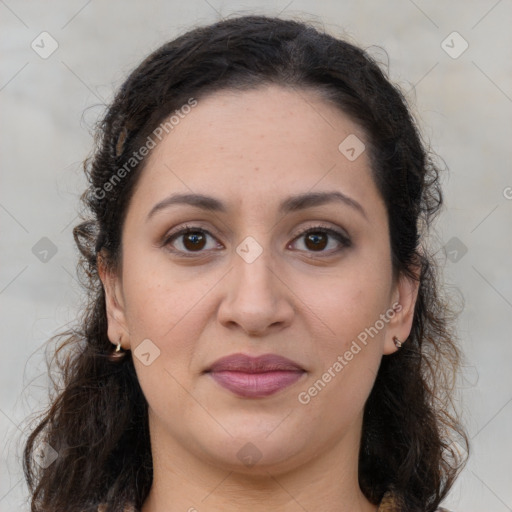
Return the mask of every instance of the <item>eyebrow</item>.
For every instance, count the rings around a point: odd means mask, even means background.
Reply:
[[[368,219],[365,211],[361,204],[352,198],[338,191],[332,191],[328,192],[313,192],[300,194],[288,197],[281,203],[278,210],[280,214],[285,214],[313,207],[335,202],[340,202],[356,210],[363,216]],[[226,213],[227,209],[226,205],[221,201],[213,197],[200,194],[194,194],[175,194],[166,198],[154,205],[147,217],[147,221],[158,212],[172,206],[181,204],[188,205],[208,211]]]

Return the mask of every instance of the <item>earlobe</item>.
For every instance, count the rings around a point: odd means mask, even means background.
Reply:
[[[97,260],[98,273],[104,289],[108,330],[108,338],[116,347],[120,342],[122,347],[126,349],[130,347],[129,334],[127,327],[124,310],[124,304],[122,298],[122,291],[120,281],[114,270],[108,266],[105,256],[99,254]]]
[[[420,283],[419,276],[419,268],[415,278],[402,274],[398,279],[395,294],[396,299],[392,306],[394,314],[389,323],[384,346],[384,354],[388,355],[393,353],[400,349],[402,345],[406,344],[412,328],[414,317],[415,308],[418,296]]]

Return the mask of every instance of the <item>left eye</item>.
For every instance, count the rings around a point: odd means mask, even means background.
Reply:
[[[321,226],[315,226],[317,227],[308,228],[300,233],[295,239],[295,241],[304,237],[306,247],[309,249],[313,249],[313,252],[335,252],[351,245],[349,238],[341,232],[333,229]],[[341,249],[335,247],[334,250],[328,251],[324,250],[328,242],[329,238],[336,240],[341,247]]]
[[[294,241],[304,238],[305,249],[313,252],[336,252],[351,245],[350,239],[343,233],[328,227],[320,226],[315,226],[304,230],[295,237]],[[172,234],[166,238],[163,245],[172,247],[170,251],[186,256],[192,256],[196,253],[203,252],[207,243],[207,237],[215,238],[208,231],[199,227],[187,226],[177,232]],[[325,250],[329,243],[333,238],[340,247],[336,248],[336,242],[330,251]],[[174,248],[175,240],[180,241],[182,247]]]

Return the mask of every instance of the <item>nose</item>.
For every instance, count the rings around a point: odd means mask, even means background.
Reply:
[[[227,290],[217,313],[219,322],[228,329],[241,328],[247,335],[261,337],[271,332],[283,329],[291,324],[294,315],[293,294],[290,289],[290,284],[286,282],[286,277],[272,263],[272,257],[269,249],[265,249],[254,261],[246,260],[235,252],[233,260],[233,268],[223,283]]]

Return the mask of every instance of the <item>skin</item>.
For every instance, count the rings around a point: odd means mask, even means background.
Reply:
[[[371,175],[367,152],[350,162],[337,148],[350,133],[365,141],[365,133],[344,114],[309,90],[293,90],[274,85],[243,92],[222,91],[202,99],[151,152],[127,211],[122,234],[122,264],[113,270],[100,263],[100,274],[106,291],[110,341],[132,351],[147,338],[161,353],[148,367],[134,356],[138,379],[148,402],[154,473],[153,485],[142,512],[209,511],[315,511],[321,502],[323,512],[374,511],[378,508],[366,500],[358,485],[357,470],[363,407],[370,392],[382,357],[396,351],[392,336],[404,341],[410,333],[418,283],[406,278],[393,279],[386,208]],[[241,398],[221,387],[202,372],[218,358],[237,352],[252,355],[275,353],[296,361],[307,371],[298,382],[266,398]],[[305,405],[298,400],[299,393],[307,390],[350,348],[353,341],[398,302],[399,310],[325,387]],[[291,194],[337,190],[361,204],[365,214],[347,204],[335,202],[285,214],[278,213],[278,204]],[[147,220],[150,209],[173,193],[202,193],[226,202],[227,213],[203,211],[186,204],[161,209]],[[352,242],[347,247],[329,235],[318,250],[298,231],[321,224],[346,234]],[[187,224],[210,232],[197,250],[184,235],[164,244],[166,235]],[[249,264],[235,250],[248,235],[255,239],[263,252]],[[261,458],[249,467],[236,453],[250,442]],[[173,253],[172,249],[193,254],[189,258]]]

